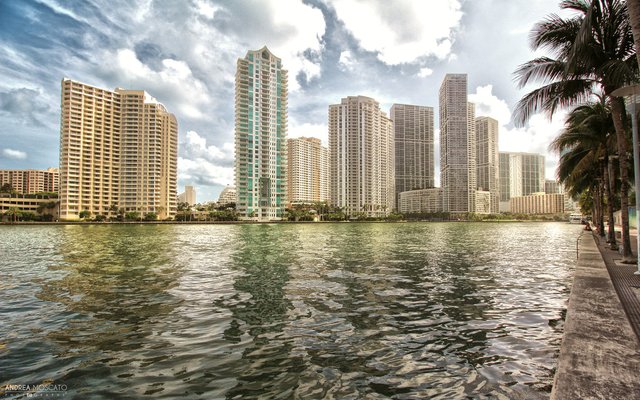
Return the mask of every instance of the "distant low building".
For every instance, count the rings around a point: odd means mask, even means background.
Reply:
[[[219,196],[218,203],[218,204],[223,205],[232,203],[236,203],[236,188],[228,185],[222,191]]]
[[[476,193],[476,206],[475,213],[480,214],[490,214],[492,211],[492,199],[498,200],[497,194],[489,191],[477,190]]]
[[[10,221],[14,218],[11,214],[14,210],[19,213],[28,212],[32,213],[37,216],[49,216],[48,219],[56,221],[59,217],[59,204],[57,195],[16,194],[0,193],[0,220]]]
[[[185,192],[179,194],[178,197],[178,202],[181,203],[186,203],[192,206],[196,204],[196,192],[194,187],[192,186],[185,186]]]
[[[46,192],[53,192],[57,193],[59,190],[59,178],[60,176],[58,168],[50,168],[46,170],[0,170],[0,187],[9,184],[14,191],[20,194],[32,194]]]
[[[565,212],[565,198],[564,194],[547,194],[543,192],[538,192],[527,196],[513,197],[510,200],[510,209],[513,214],[557,214]]]
[[[400,192],[399,197],[398,211],[401,213],[438,213],[443,211],[442,200],[442,188],[430,188],[428,189],[423,189]]]

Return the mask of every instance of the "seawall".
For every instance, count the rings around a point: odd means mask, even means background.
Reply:
[[[571,399],[640,399],[640,343],[632,328],[611,280],[609,273],[592,234],[585,232],[579,240],[578,257],[567,312],[562,343],[552,391],[551,398],[560,400]]]

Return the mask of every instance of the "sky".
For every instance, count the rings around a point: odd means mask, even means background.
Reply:
[[[315,136],[327,143],[327,108],[347,96],[365,95],[376,99],[387,114],[393,102],[435,107],[436,150],[439,156],[438,104],[438,90],[446,73],[468,73],[469,101],[476,103],[476,116],[490,116],[500,121],[499,150],[532,152],[546,155],[546,177],[553,180],[558,156],[548,151],[548,144],[563,127],[565,112],[557,113],[551,121],[547,115],[533,115],[525,127],[515,127],[510,118],[516,102],[534,86],[518,89],[513,73],[517,66],[540,55],[530,49],[529,33],[533,25],[552,13],[559,13],[559,0],[151,0],[85,0],[79,1],[35,0],[1,0],[0,11],[0,169],[42,169],[59,166],[61,80],[65,77],[105,89],[143,89],[164,104],[179,120],[178,193],[187,185],[195,185],[198,203],[216,199],[226,184],[233,184],[234,120],[234,79],[237,59],[266,45],[278,57],[289,72],[288,136]],[[439,157],[434,158],[439,172]]]

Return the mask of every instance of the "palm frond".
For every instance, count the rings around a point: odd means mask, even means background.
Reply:
[[[542,111],[551,117],[557,109],[577,105],[588,100],[593,92],[593,82],[581,79],[576,79],[572,80],[564,80],[553,82],[532,91],[524,96],[516,105],[512,118],[516,125],[521,126],[535,113]]]

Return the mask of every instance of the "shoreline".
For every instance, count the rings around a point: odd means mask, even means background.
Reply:
[[[89,221],[50,221],[52,222],[35,221],[0,222],[0,226],[21,226],[44,225],[241,225],[246,224],[250,225],[271,224],[332,224],[355,223],[459,223],[515,223],[519,222],[532,223],[553,223],[551,222],[570,223],[566,221],[542,220],[511,220],[484,220],[480,221],[460,220],[424,220],[370,221],[268,221],[107,221],[103,222]]]

